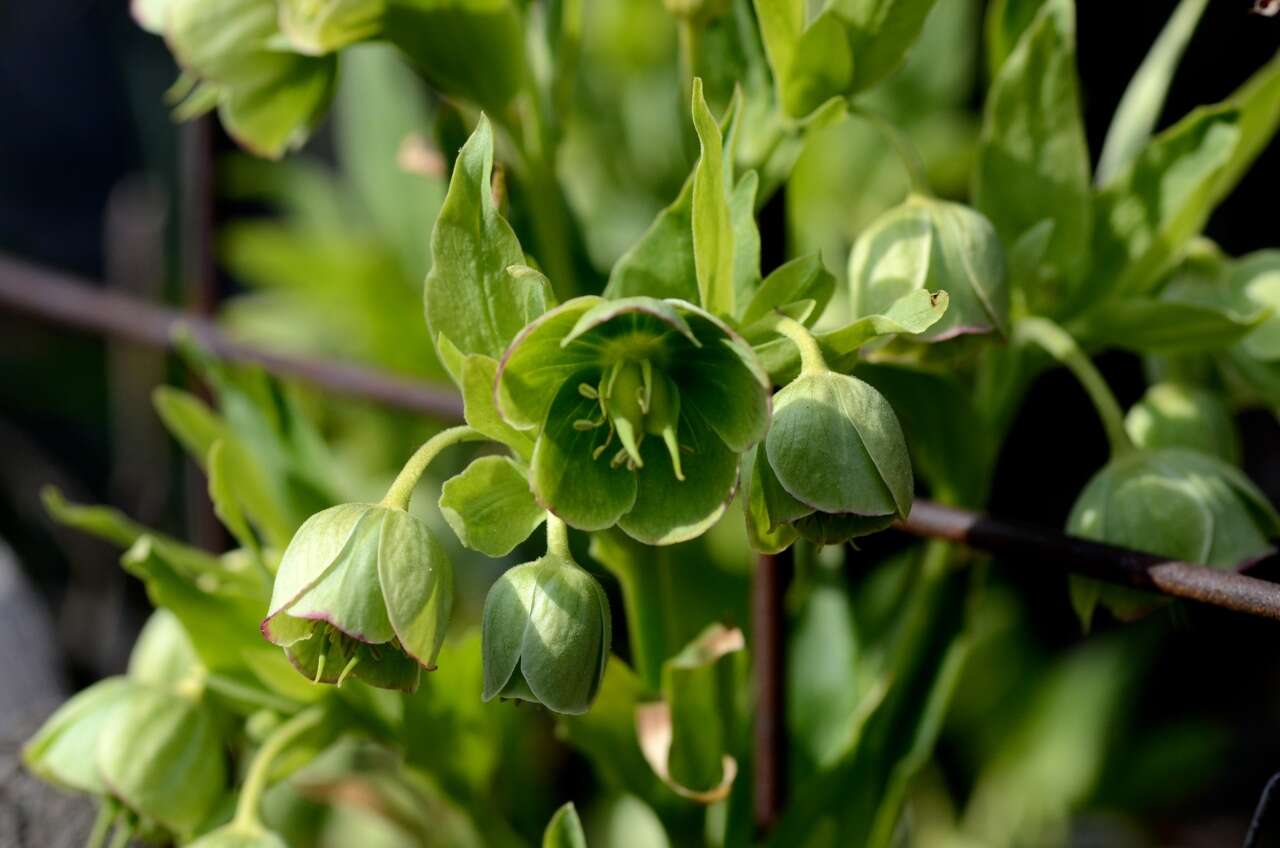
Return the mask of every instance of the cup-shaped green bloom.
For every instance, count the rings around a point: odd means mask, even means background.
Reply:
[[[444,637],[452,606],[453,580],[452,565],[424,522],[399,508],[371,504],[342,504],[313,515],[298,530],[283,554],[262,632],[272,642],[283,647],[298,671],[317,682],[341,683],[348,674],[376,687],[414,691],[422,668],[432,670]]]
[[[993,225],[978,212],[966,206],[913,194],[902,204],[882,214],[860,235],[850,255],[849,275],[855,318],[885,313],[892,304],[915,289],[946,290],[950,300],[946,313],[926,331],[914,338],[933,343],[969,333],[1007,333],[1009,325],[1010,293],[1006,281],[1004,255]]]
[[[907,517],[913,499],[913,474],[903,431],[889,402],[870,385],[853,377],[827,371],[811,371],[802,374],[775,395],[773,420],[762,451],[758,448],[752,483],[761,487],[771,531],[788,524],[802,536],[818,544],[837,543],[884,529],[897,517]]]
[[[610,650],[610,609],[603,589],[593,577],[565,555],[552,552],[539,559],[509,569],[490,589],[483,612],[484,701],[499,697],[536,702],[559,714],[580,714],[586,712],[601,686]]]
[[[594,531],[617,525],[635,539],[650,544],[669,544],[699,536],[722,515],[736,489],[740,455],[763,438],[769,420],[769,382],[749,346],[720,320],[684,301],[636,297],[610,301],[582,296],[547,312],[523,330],[504,353],[495,385],[496,402],[504,418],[516,428],[538,431],[530,469],[530,485],[539,504],[578,529]]]
[[[1146,449],[1181,447],[1211,455],[1230,463],[1238,462],[1240,450],[1238,436],[1229,408],[1220,396],[1203,388],[1179,383],[1165,382],[1152,385],[1135,405],[1129,409],[1125,421],[1126,430],[1137,446]]]
[[[1261,492],[1238,469],[1212,456],[1181,448],[1129,451],[1112,460],[1090,480],[1075,503],[1068,521],[1068,533],[1177,560],[1228,569],[1271,552],[1271,540],[1280,530],[1280,518]],[[1101,598],[1118,616],[1129,616],[1153,605],[1155,600],[1142,593],[1075,577],[1072,584],[1073,602],[1086,623],[1095,603]]]

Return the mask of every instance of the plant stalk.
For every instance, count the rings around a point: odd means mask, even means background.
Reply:
[[[234,825],[247,828],[260,825],[257,811],[266,789],[272,766],[280,754],[299,737],[319,724],[326,714],[321,706],[315,706],[300,713],[281,725],[267,740],[255,755],[239,797],[233,821]]]
[[[462,425],[447,429],[435,435],[422,445],[410,458],[396,477],[380,505],[407,511],[415,487],[429,464],[445,449],[453,445],[463,442],[485,440],[485,436],[468,426]]]

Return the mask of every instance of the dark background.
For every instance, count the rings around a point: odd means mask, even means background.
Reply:
[[[183,151],[230,146],[216,126],[175,127],[161,98],[176,72],[161,40],[135,27],[123,2],[104,0],[19,0],[0,5],[0,252],[102,280],[121,267],[105,249],[107,228],[139,226],[143,236],[164,239],[175,256],[177,211],[193,198],[182,193]],[[146,522],[189,536],[183,469],[150,423],[149,385],[172,375],[163,358],[118,349],[109,357],[104,342],[0,312],[0,537],[12,546],[56,624],[54,645],[63,684],[73,687],[121,668],[146,602],[114,565],[117,554],[103,545],[52,531],[38,503],[37,489],[54,480],[75,500],[112,503]],[[1280,702],[1280,626],[1238,616],[1181,607],[1135,707],[1154,722],[1182,712],[1212,713],[1232,729],[1231,767],[1215,777],[1192,802],[1161,813],[1183,835],[1217,819],[1247,817],[1267,776],[1280,768],[1280,719],[1270,708]],[[1082,484],[1106,459],[1106,444],[1089,405],[1073,379],[1058,370],[1036,384],[1003,453],[992,505],[993,514],[1059,527]],[[1080,68],[1089,141],[1096,160],[1109,119],[1132,73],[1175,5],[1171,2],[1081,0],[1078,4]],[[1228,94],[1271,57],[1280,44],[1280,20],[1250,15],[1248,0],[1212,0],[1174,82],[1162,124]],[[1274,143],[1208,225],[1208,234],[1233,256],[1280,244],[1280,151]],[[1029,563],[1001,571],[1035,611],[1036,635],[1048,645],[1070,645],[1081,639],[1058,574],[1041,574]],[[1241,420],[1248,473],[1280,504],[1280,434],[1273,415],[1248,412]],[[1129,355],[1107,354],[1099,361],[1124,406],[1137,399],[1144,386],[1139,362]],[[146,295],[188,304],[209,296],[172,282]],[[171,266],[159,278],[175,281],[182,276]],[[220,279],[215,287],[227,291],[235,282]]]

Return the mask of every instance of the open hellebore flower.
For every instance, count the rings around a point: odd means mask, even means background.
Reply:
[[[413,691],[417,688],[421,668],[433,669],[451,613],[453,586],[452,565],[423,521],[396,507],[371,504],[342,504],[313,515],[299,529],[285,551],[276,578],[268,614],[261,631],[273,643],[281,646],[298,671],[317,682],[341,683],[349,674],[375,687]]]
[[[767,530],[776,540],[779,528],[786,524],[802,537],[819,544],[839,543],[886,528],[895,518],[908,516],[913,496],[913,473],[901,426],[889,402],[869,384],[850,376],[823,370],[803,373],[775,395],[773,421],[762,448],[757,449],[751,483],[763,499],[766,527],[756,527],[753,536]],[[762,520],[753,508],[747,513],[754,522]]]
[[[667,544],[694,538],[721,517],[736,488],[740,455],[763,437],[769,420],[769,382],[747,344],[723,323],[697,307],[683,301],[636,297],[610,301],[584,296],[570,301],[536,319],[514,339],[502,358],[494,391],[501,414],[516,428],[539,429],[530,468],[530,486],[539,503],[577,529],[596,531],[618,524],[627,534],[647,544]]]
[[[1270,552],[1272,539],[1280,530],[1280,518],[1261,492],[1238,469],[1212,456],[1180,448],[1129,451],[1112,460],[1091,479],[1077,500],[1068,520],[1067,533],[1182,561],[1227,569]],[[1072,578],[1072,600],[1086,625],[1098,599],[1123,618],[1153,607],[1155,600],[1147,594],[1082,578]]]
[[[539,702],[556,713],[579,714],[586,712],[601,685],[610,650],[610,613],[607,599],[599,583],[566,554],[552,551],[538,560],[511,568],[494,584],[487,597],[483,613],[484,701],[497,697]]]
[[[996,332],[1005,336],[1009,328],[1010,295],[1006,280],[1003,251],[992,224],[978,212],[966,206],[913,194],[902,204],[882,214],[860,235],[850,255],[849,276],[855,317],[880,314],[905,295],[916,289],[945,290],[951,298],[946,313],[930,328],[914,338],[928,342],[940,342],[963,334]]]

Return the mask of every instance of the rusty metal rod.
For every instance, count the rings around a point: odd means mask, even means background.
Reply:
[[[211,322],[125,296],[99,290],[78,278],[0,255],[0,306],[37,318],[145,345],[171,347],[175,328],[183,324],[202,343],[224,359],[257,363],[276,375],[295,378],[332,391],[373,400],[397,408],[424,413],[447,421],[462,420],[462,400],[451,390],[343,364],[275,354],[231,341]],[[1044,566],[1280,621],[1280,585],[1239,573],[1168,560],[1148,554],[1071,537],[1056,531],[1001,521],[975,513],[917,499],[909,518],[896,526],[901,530],[918,536],[943,539],[999,555],[1018,557]]]
[[[1093,577],[1097,579],[1280,621],[1280,585],[1234,571],[1224,571],[1078,538],[1028,525],[995,520],[976,513],[919,500],[913,506],[909,518],[896,524],[899,530],[918,536],[948,540],[1001,556],[1007,562],[1019,560]]]
[[[34,265],[0,254],[0,306],[35,318],[139,344],[163,348],[172,348],[176,329],[183,326],[195,340],[221,358],[231,361],[256,363],[275,375],[297,379],[329,390],[450,421],[462,420],[462,400],[452,388],[432,386],[417,380],[400,378],[364,368],[339,363],[274,353],[230,340],[212,321],[96,287],[71,275]]]

